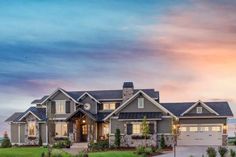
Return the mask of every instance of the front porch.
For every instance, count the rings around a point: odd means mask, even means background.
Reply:
[[[72,143],[86,143],[95,142],[99,140],[103,140],[108,138],[109,137],[105,134],[104,133],[104,129],[106,134],[106,132],[109,132],[109,125],[101,122],[97,122],[95,116],[88,112],[84,110],[79,108],[76,112],[67,119],[68,126],[68,130],[69,138]]]

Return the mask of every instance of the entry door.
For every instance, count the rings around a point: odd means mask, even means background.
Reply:
[[[86,124],[82,124],[81,127],[81,142],[87,142],[88,132],[88,128]]]

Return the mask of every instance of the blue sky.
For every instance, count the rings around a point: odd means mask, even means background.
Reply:
[[[225,100],[229,101],[234,110],[236,87],[234,83],[236,80],[235,55],[236,45],[235,10],[236,4],[234,0],[220,1],[189,1],[123,0],[100,0],[52,1],[46,0],[38,1],[34,0],[10,1],[0,0],[0,7],[0,105],[2,120],[13,111],[22,111],[28,108],[32,100],[61,87],[67,90],[102,89],[119,89],[124,81],[134,81],[136,88],[154,88],[160,91],[162,101],[196,101],[200,99],[208,101],[215,100]]]

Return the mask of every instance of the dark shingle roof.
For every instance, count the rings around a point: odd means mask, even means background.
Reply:
[[[31,102],[31,104],[39,104],[43,102],[47,97],[48,99],[48,96],[44,96],[40,99],[37,99]]]
[[[40,120],[45,121],[47,119],[46,116],[46,108],[31,107],[28,109],[17,118],[16,121],[19,121],[24,115],[25,117],[25,113],[26,115],[29,111],[36,115],[39,119],[40,117]]]
[[[11,116],[5,120],[5,122],[13,122],[17,120],[24,112],[17,112],[13,114]]]
[[[197,102],[184,102],[182,103],[161,103],[161,105],[162,105],[168,110],[174,114],[174,115],[179,116],[194,104]],[[233,116],[233,114],[229,106],[228,102],[204,102],[206,105],[215,111],[221,116]]]
[[[160,118],[162,117],[162,113],[160,112],[123,112],[119,114],[119,119],[142,119],[146,116],[147,119],[151,119]]]
[[[122,90],[99,90],[95,91],[64,91],[74,99],[76,100],[82,95],[86,92],[88,93],[96,99],[98,100],[107,99],[122,99]],[[134,89],[134,94],[140,90],[144,91],[146,94],[153,98],[159,98],[159,92],[154,90],[155,89]],[[43,98],[34,100],[32,103],[33,104],[39,104],[43,102],[48,96],[44,96]]]
[[[98,122],[102,122],[104,118],[110,114],[112,112],[101,112],[97,113],[96,115],[94,115],[96,118]]]

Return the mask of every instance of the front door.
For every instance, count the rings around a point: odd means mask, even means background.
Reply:
[[[87,142],[88,130],[87,124],[82,124],[81,127],[81,142]]]

